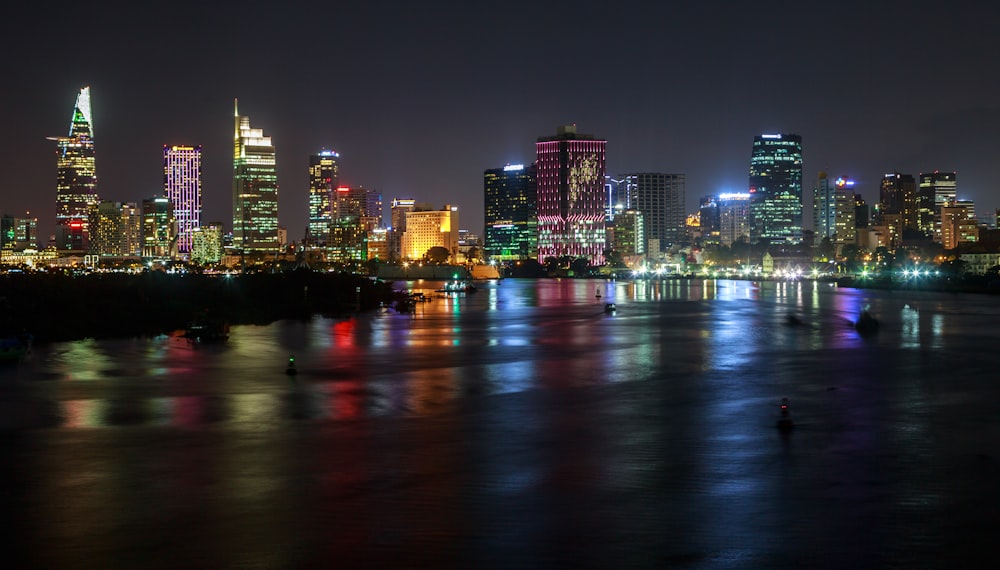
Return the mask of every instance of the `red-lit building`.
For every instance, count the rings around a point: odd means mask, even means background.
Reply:
[[[589,135],[577,134],[575,125],[559,127],[556,137],[540,137],[536,143],[538,229],[538,260],[553,257],[587,258],[591,265],[604,265],[606,196],[604,187],[606,142]]]

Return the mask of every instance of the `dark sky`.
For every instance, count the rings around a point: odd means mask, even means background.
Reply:
[[[797,133],[803,137],[807,226],[811,226],[811,190],[818,170],[854,177],[868,202],[876,201],[879,178],[886,172],[958,171],[958,198],[975,199],[979,216],[1000,207],[996,167],[1000,146],[1000,7],[983,2],[771,2],[539,1],[531,2],[147,2],[54,4],[28,1],[7,9],[0,28],[4,57],[0,103],[6,136],[0,139],[0,207],[5,213],[38,215],[40,236],[52,233],[55,205],[55,144],[44,137],[67,133],[78,88],[91,85],[100,194],[104,200],[137,201],[162,192],[162,144],[203,144],[203,220],[231,223],[232,98],[239,97],[240,111],[272,138],[277,150],[281,222],[294,240],[302,237],[307,219],[307,157],[325,147],[340,151],[342,182],[380,189],[386,202],[397,196],[460,207],[462,227],[482,231],[482,171],[534,159],[534,141],[566,123],[608,140],[608,172],[657,171],[686,173],[689,210],[707,193],[745,190],[752,138],[763,132]]]

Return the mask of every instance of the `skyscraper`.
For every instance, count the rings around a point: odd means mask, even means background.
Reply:
[[[839,177],[835,182],[835,189],[833,197],[833,208],[834,212],[833,223],[833,233],[830,237],[839,255],[845,245],[857,245],[856,199],[854,191],[855,181],[844,177]]]
[[[233,241],[236,248],[245,251],[277,252],[280,246],[278,235],[278,190],[276,170],[275,150],[270,138],[264,135],[261,129],[251,128],[249,117],[240,116],[234,100],[235,115],[233,177]]]
[[[635,173],[624,175],[625,193],[630,199],[630,208],[642,212],[646,234],[644,240],[654,239],[659,241],[661,249],[687,240],[686,208],[685,174],[649,173]]]
[[[952,201],[956,199],[957,191],[956,172],[945,172],[935,171],[931,173],[920,173],[919,178],[919,184],[918,193],[921,198],[920,203],[920,213],[921,229],[927,236],[933,236],[934,241],[942,242],[942,207]]]
[[[137,257],[141,255],[142,247],[141,233],[142,227],[142,217],[135,203],[128,203],[104,201],[91,207],[90,214],[91,236],[89,247],[91,252],[103,256],[133,256]]]
[[[416,200],[408,198],[402,199],[398,198],[394,198],[391,203],[390,214],[391,225],[387,237],[388,259],[395,261],[401,259],[403,254],[402,245],[402,237],[406,229],[406,213],[414,210],[416,206]]]
[[[802,238],[802,155],[801,136],[794,134],[762,134],[754,138],[749,174],[751,242],[784,243],[800,243]]]
[[[142,242],[141,253],[142,257],[163,258],[172,257],[176,250],[176,224],[171,201],[165,197],[156,197],[142,200]]]
[[[484,171],[485,248],[486,256],[499,261],[514,261],[527,259],[537,255],[538,237],[536,171],[536,164],[527,166],[516,164]]]
[[[820,242],[824,238],[832,238],[835,231],[835,188],[826,172],[820,170],[814,190],[813,204],[814,214],[814,232],[816,243]]]
[[[333,197],[334,189],[338,187],[339,181],[339,154],[335,151],[323,149],[317,154],[310,156],[309,165],[309,209],[308,240],[311,245],[324,245],[328,239],[332,219]]]
[[[193,230],[200,227],[201,209],[201,146],[164,146],[163,148],[164,182],[164,195],[173,205],[173,211],[177,226],[177,253],[184,257],[190,256]]]
[[[884,228],[888,246],[893,248],[899,246],[904,238],[904,232],[918,230],[917,189],[916,183],[912,175],[894,172],[885,174],[881,182],[879,202],[876,206],[874,225]]]
[[[540,137],[536,143],[538,229],[538,258],[542,261],[550,257],[587,258],[591,265],[602,265],[604,260],[605,238],[605,158],[606,142],[589,135],[577,134],[575,125],[560,126],[555,137]]]
[[[718,195],[718,208],[720,244],[729,247],[734,243],[740,241],[748,242],[750,235],[750,215],[751,195],[746,193],[726,193]]]
[[[90,91],[89,86],[81,89],[76,99],[68,136],[48,138],[57,142],[56,230],[56,248],[64,250],[85,250],[88,246],[89,227],[88,220],[90,208],[99,202],[96,188],[97,182]]]

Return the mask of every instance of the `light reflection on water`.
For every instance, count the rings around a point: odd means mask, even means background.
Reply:
[[[982,317],[1000,312],[977,297],[843,289],[827,283],[677,280],[643,281],[558,279],[554,280],[510,280],[486,285],[476,294],[432,296],[415,315],[385,311],[337,320],[284,321],[267,326],[237,326],[227,344],[199,346],[178,337],[100,341],[91,339],[38,348],[30,360],[6,374],[40,385],[56,403],[55,424],[67,428],[131,425],[194,427],[221,423],[254,430],[289,420],[347,420],[386,415],[433,415],[457,410],[482,396],[646,380],[670,374],[715,371],[742,378],[784,382],[804,373],[801,354],[818,363],[836,357],[831,351],[848,351],[874,346],[907,351],[957,349],[956,338],[968,343]],[[862,308],[868,305],[884,324],[877,337],[862,339],[851,326]],[[289,356],[295,356],[299,374],[289,378],[283,370]],[[616,302],[618,311],[610,315],[603,312],[603,302]],[[437,284],[424,281],[418,284],[431,295]],[[790,313],[801,319],[801,326],[788,326]],[[907,371],[920,365],[903,359]]]

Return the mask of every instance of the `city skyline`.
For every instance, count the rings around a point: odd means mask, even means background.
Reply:
[[[625,3],[612,9],[587,1],[566,7],[546,4],[528,11],[516,2],[484,20],[449,2],[428,8],[389,3],[328,7],[293,4],[270,11],[249,3],[234,13],[223,4],[202,9],[195,24],[182,19],[183,9],[138,24],[105,8],[44,12],[37,7],[18,7],[11,19],[20,23],[0,42],[25,57],[6,74],[10,82],[1,99],[13,134],[0,144],[11,175],[0,188],[0,208],[5,214],[38,216],[42,241],[53,232],[56,186],[52,144],[43,138],[65,131],[71,99],[81,87],[91,85],[100,198],[135,203],[161,189],[161,147],[177,144],[203,145],[203,219],[229,220],[231,208],[230,124],[232,99],[239,96],[253,118],[275,141],[279,188],[279,220],[294,241],[302,239],[308,219],[308,158],[325,147],[340,151],[342,183],[379,190],[386,201],[405,196],[436,205],[458,205],[465,228],[482,232],[482,172],[498,165],[532,163],[534,141],[559,125],[574,124],[607,140],[607,173],[672,172],[687,176],[687,212],[695,211],[701,195],[746,191],[748,147],[754,136],[773,131],[803,136],[803,208],[810,213],[812,187],[819,171],[852,178],[868,203],[875,203],[883,173],[958,172],[958,198],[975,200],[980,215],[1000,207],[1000,192],[989,168],[1000,147],[993,134],[1000,128],[1000,80],[989,72],[999,41],[989,28],[998,8],[948,9],[929,2],[871,5],[847,2],[817,10],[798,6],[746,6],[735,3],[665,7]],[[232,59],[226,50],[246,28],[266,32],[271,49],[262,61]],[[328,32],[316,36],[337,38],[336,77],[317,80],[310,70],[329,56],[325,44],[302,33],[312,21],[331,21]],[[36,41],[62,29],[86,30],[96,39],[79,57],[65,58],[66,43]],[[163,61],[174,61],[176,41],[199,46],[198,56],[189,60],[184,81],[168,81]],[[552,30],[567,29],[594,42],[582,52],[558,39]],[[537,53],[547,45],[559,62],[558,74]],[[648,81],[615,88],[624,76]],[[510,77],[499,84],[492,80],[498,72]],[[581,88],[575,77],[594,87]]]

